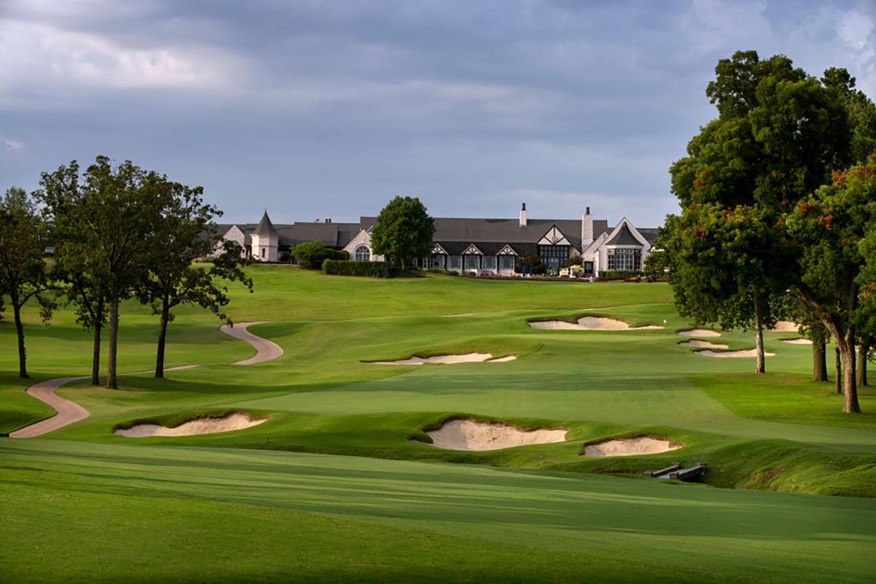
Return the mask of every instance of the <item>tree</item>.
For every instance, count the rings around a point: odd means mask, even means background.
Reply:
[[[842,364],[842,385],[845,413],[861,412],[857,394],[856,363],[856,344],[861,338],[857,326],[870,327],[869,312],[861,308],[873,301],[872,296],[876,291],[876,255],[869,253],[873,233],[876,228],[876,153],[865,163],[835,174],[833,184],[825,186],[797,204],[787,220],[788,235],[798,242],[800,249],[798,264],[800,278],[796,285],[803,300],[818,316],[835,341]],[[865,330],[868,335],[873,331]]]
[[[434,224],[425,207],[418,198],[400,196],[395,198],[382,209],[372,232],[372,246],[374,253],[384,255],[393,267],[398,263],[402,270],[411,265],[414,258],[427,257],[431,252],[431,242],[434,231]]]
[[[78,163],[74,161],[67,167],[62,166],[55,173],[42,173],[40,194],[56,233],[56,252],[68,270],[74,270],[86,279],[88,289],[99,290],[107,307],[109,338],[106,386],[114,389],[118,387],[117,372],[119,309],[121,301],[132,296],[142,284],[161,244],[157,239],[155,226],[160,224],[162,213],[171,206],[171,191],[166,178],[152,171],[145,171],[128,160],[114,167],[107,156],[99,156],[80,180]],[[88,321],[93,326],[99,326],[100,317]]]
[[[157,240],[149,267],[149,275],[137,293],[142,302],[150,304],[154,314],[160,317],[155,370],[155,378],[163,378],[168,325],[174,320],[173,309],[182,304],[196,305],[209,310],[227,323],[231,322],[221,309],[228,304],[227,287],[220,285],[221,280],[242,282],[252,292],[252,281],[241,270],[241,248],[234,242],[222,242],[212,218],[223,214],[217,208],[203,202],[203,189],[164,180],[161,186],[169,192],[168,205],[163,211],[154,229]],[[212,256],[213,261],[209,266],[195,265],[194,261]]]
[[[853,104],[867,114],[867,100],[853,90],[854,80],[843,69],[829,69],[822,81],[808,75],[781,54],[762,61],[754,51],[742,51],[718,62],[715,78],[705,91],[720,113],[688,144],[688,155],[671,166],[672,187],[682,206],[682,216],[667,219],[667,227],[658,244],[672,255],[673,273],[669,274],[681,311],[715,321],[735,322],[738,327],[753,324],[757,332],[771,316],[770,304],[796,281],[794,257],[799,254],[799,245],[785,234],[785,219],[799,201],[830,180],[832,170],[846,166],[853,158],[852,141],[866,145],[867,136],[876,136],[876,128],[866,127],[867,115],[851,116]],[[762,341],[758,332],[758,371],[762,371]],[[694,245],[698,252],[694,253],[685,245]]]
[[[53,306],[52,300],[46,295],[49,285],[43,254],[45,247],[45,230],[33,201],[23,189],[11,187],[0,200],[0,317],[3,310],[3,294],[8,295],[13,312],[13,318],[17,335],[19,362],[19,378],[27,378],[25,337],[21,311],[25,304],[34,298],[40,303],[43,320],[48,322]]]

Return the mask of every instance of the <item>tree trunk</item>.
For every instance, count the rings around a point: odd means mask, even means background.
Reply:
[[[26,357],[25,340],[23,324],[21,317],[21,306],[18,295],[14,292],[11,297],[13,307],[15,327],[16,327],[19,361],[19,377],[26,380],[30,377],[27,372],[26,363]]]
[[[761,374],[765,373],[765,359],[763,341],[763,325],[761,304],[759,294],[755,292],[754,300],[755,306],[755,323],[756,345],[756,373]]]
[[[821,335],[812,335],[817,338],[813,338],[812,351],[813,366],[812,373],[812,381],[817,382],[823,382],[828,381],[828,373],[827,375],[825,338]]]
[[[93,349],[92,366],[91,381],[92,385],[99,385],[100,383],[99,377],[100,365],[101,343],[102,326],[100,322],[95,322],[93,336]]]
[[[843,384],[844,402],[843,413],[859,413],[861,411],[857,396],[856,375],[856,355],[853,334],[851,337],[845,350],[841,349],[841,355],[843,363]]]
[[[155,378],[162,379],[164,378],[164,364],[165,358],[166,336],[169,319],[169,309],[166,302],[162,302],[162,307],[158,340],[157,347],[157,351],[155,371]]]
[[[119,299],[116,297],[112,297],[110,304],[108,362],[107,378],[106,387],[110,389],[118,389],[117,374],[117,358],[119,319]]]
[[[837,346],[835,349],[835,394],[842,394],[842,363],[840,351]]]
[[[863,387],[868,385],[867,376],[867,360],[868,354],[871,348],[869,344],[861,344],[858,349],[857,376],[857,387]]]

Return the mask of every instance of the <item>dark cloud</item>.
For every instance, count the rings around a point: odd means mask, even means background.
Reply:
[[[479,1],[207,0],[181,2],[166,0],[54,2],[50,0],[20,0],[0,15],[0,146],[0,174],[6,183],[34,187],[40,172],[76,158],[88,162],[101,153],[163,171],[175,179],[203,186],[231,220],[252,220],[266,206],[277,221],[331,216],[342,220],[375,213],[395,194],[419,194],[436,215],[512,216],[527,195],[534,216],[576,216],[585,205],[611,220],[627,214],[637,224],[655,224],[675,208],[666,170],[699,127],[715,114],[703,94],[718,59],[751,47],[766,55],[782,52],[815,75],[829,65],[848,66],[863,89],[873,91],[876,72],[872,5],[862,0],[783,2],[767,0],[702,0],[577,2],[570,0]]]

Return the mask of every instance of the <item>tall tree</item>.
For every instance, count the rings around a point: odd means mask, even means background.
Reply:
[[[871,296],[876,290],[876,255],[868,253],[869,240],[876,229],[876,154],[866,163],[835,174],[833,184],[825,186],[797,204],[787,220],[788,233],[800,246],[799,266],[800,278],[796,285],[802,298],[819,317],[835,341],[842,363],[842,388],[844,396],[844,413],[860,412],[857,390],[856,367],[856,345],[861,337],[857,329],[858,325],[869,326],[863,318],[862,304],[871,302]]]
[[[402,270],[411,265],[413,259],[425,257],[431,253],[431,242],[434,231],[434,224],[425,207],[418,198],[407,196],[398,196],[388,203],[380,212],[372,233],[372,245],[374,253],[384,255],[392,265],[398,264]]]
[[[25,304],[35,298],[40,304],[42,318],[48,322],[54,304],[46,294],[49,286],[46,267],[43,257],[46,241],[45,230],[33,201],[23,189],[11,187],[0,200],[0,318],[3,311],[3,295],[8,295],[12,308],[17,337],[20,378],[30,378],[27,371],[24,327],[21,312]]]
[[[785,234],[785,217],[801,199],[830,180],[831,171],[852,161],[852,138],[867,135],[866,127],[859,133],[850,114],[850,103],[858,103],[862,97],[852,91],[855,81],[840,69],[829,70],[823,82],[809,76],[781,54],[762,61],[754,51],[742,51],[718,62],[715,79],[705,91],[720,113],[688,145],[688,156],[674,163],[671,169],[673,192],[678,196],[682,209],[681,218],[667,221],[665,240],[677,239],[675,246],[665,245],[668,251],[681,255],[673,263],[689,275],[670,276],[679,303],[719,304],[733,310],[738,324],[753,323],[756,330],[763,328],[762,316],[770,314],[768,301],[794,283],[797,244]],[[680,248],[678,242],[698,237],[698,248],[710,252],[696,257]],[[714,274],[716,266],[704,264],[704,257],[738,273],[732,276]],[[698,269],[701,277],[712,277],[707,286],[696,283]],[[762,344],[758,335],[759,357],[757,371],[762,371]],[[731,226],[715,222],[745,217]]]
[[[106,387],[118,389],[117,370],[119,320],[120,303],[134,294],[142,282],[159,249],[155,227],[170,204],[171,191],[167,187],[167,179],[153,171],[145,171],[128,160],[115,167],[107,156],[99,156],[80,179],[78,164],[74,161],[67,167],[62,166],[54,173],[42,173],[41,195],[58,234],[57,250],[70,269],[77,269],[88,278],[89,286],[100,290],[107,305],[109,338]]]
[[[241,248],[233,242],[222,243],[213,219],[222,214],[217,208],[203,202],[203,189],[199,187],[192,188],[176,183],[166,182],[162,185],[170,192],[169,205],[154,228],[157,239],[156,253],[149,264],[149,276],[138,293],[140,300],[151,305],[153,313],[160,317],[155,370],[155,378],[163,378],[168,324],[174,320],[173,309],[183,303],[207,308],[221,319],[231,323],[221,308],[228,304],[227,287],[220,284],[221,280],[243,282],[252,292],[252,282],[241,269]],[[196,265],[194,261],[211,257],[213,262],[208,265]]]

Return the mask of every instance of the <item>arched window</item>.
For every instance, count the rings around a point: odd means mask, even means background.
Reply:
[[[354,257],[355,261],[371,261],[371,253],[369,248],[364,245],[359,245],[355,250]]]

